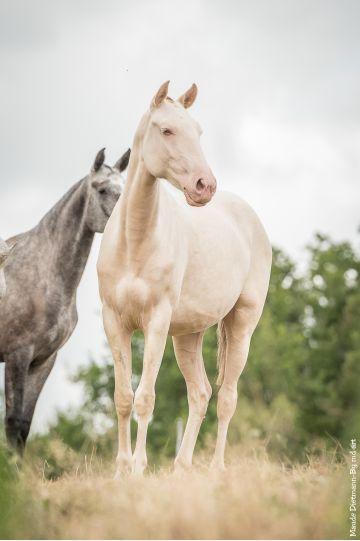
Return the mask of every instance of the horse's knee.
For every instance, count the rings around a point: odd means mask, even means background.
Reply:
[[[24,445],[25,445],[27,439],[30,431],[31,424],[31,420],[26,419],[22,419],[21,422],[21,427],[20,429],[21,437],[23,441]]]
[[[132,411],[134,394],[132,389],[122,389],[120,390],[115,390],[114,397],[116,410],[119,417],[129,417]]]
[[[237,386],[231,386],[223,384],[220,389],[218,394],[217,415],[220,420],[226,420],[230,419],[234,414],[236,408],[237,400]]]
[[[7,414],[5,418],[5,425],[7,429],[13,431],[17,431],[21,429],[21,417],[16,415],[11,414]]]
[[[153,413],[155,402],[155,392],[146,391],[140,390],[135,393],[134,408],[135,412],[138,417],[150,417]]]
[[[24,442],[22,438],[21,431],[22,422],[21,417],[11,414],[10,415],[6,415],[5,420],[5,428],[6,436],[8,444],[16,450],[20,454],[22,454],[24,446]]]

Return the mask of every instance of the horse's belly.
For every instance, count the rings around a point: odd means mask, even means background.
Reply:
[[[185,283],[181,293],[179,301],[173,312],[169,333],[172,335],[192,333],[201,331],[215,324],[229,313],[237,301],[243,288],[246,277],[246,273],[241,271],[238,267],[229,268],[225,276],[220,276],[216,280],[212,275],[212,279],[206,280],[197,285],[195,281],[189,285]]]
[[[236,302],[238,295],[235,294],[225,309],[214,309],[214,305],[208,306],[209,310],[206,310],[206,306],[203,306],[201,311],[190,305],[189,306],[183,305],[174,311],[169,330],[169,334],[173,336],[176,335],[190,334],[202,331],[216,324],[229,312]]]
[[[186,271],[182,285],[179,300],[174,309],[170,327],[170,335],[183,334],[201,331],[215,324],[229,313],[238,299],[242,291],[249,272],[250,260],[250,252],[247,242],[230,229],[225,230],[222,236],[216,231],[211,231],[209,235],[204,234],[202,245],[196,245],[190,254]]]

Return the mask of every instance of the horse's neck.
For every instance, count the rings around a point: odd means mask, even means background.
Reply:
[[[135,151],[132,151],[132,156],[124,192],[121,197],[120,208],[121,223],[120,228],[121,249],[122,255],[125,251],[128,261],[135,262],[141,260],[145,250],[150,250],[154,243],[154,233],[158,222],[159,204],[159,180],[153,177],[146,168],[135,144]]]
[[[61,277],[65,290],[71,295],[75,293],[81,279],[92,245],[94,234],[88,227],[86,223],[86,215],[89,199],[86,179],[83,179],[72,187],[63,197],[44,217],[39,224],[39,230],[46,234],[53,250],[52,257],[52,261],[54,262],[57,275]]]

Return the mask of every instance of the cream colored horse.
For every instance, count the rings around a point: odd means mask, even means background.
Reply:
[[[154,409],[156,380],[162,359],[167,335],[172,335],[178,365],[186,381],[189,406],[189,415],[182,443],[176,459],[176,467],[189,467],[200,427],[211,395],[211,388],[205,370],[202,355],[202,341],[205,330],[214,324],[219,323],[219,356],[218,435],[212,466],[223,468],[227,429],[237,404],[237,382],[246,362],[251,336],[259,320],[267,293],[271,262],[271,248],[265,232],[255,212],[237,196],[226,192],[215,193],[216,181],[203,155],[199,141],[201,129],[185,110],[195,101],[197,90],[195,84],[176,102],[167,97],[168,82],[162,85],[140,123],[135,135],[125,189],[108,222],[103,236],[98,264],[98,273],[104,325],[115,363],[115,401],[118,418],[118,437],[117,474],[131,470],[136,473],[142,473],[147,464],[146,447],[147,428]],[[137,329],[144,331],[145,345],[142,376],[134,398],[132,387],[131,335]],[[136,448],[132,456],[130,432],[130,417],[133,406],[138,420]],[[162,184],[162,177],[185,193],[185,198],[180,201]]]

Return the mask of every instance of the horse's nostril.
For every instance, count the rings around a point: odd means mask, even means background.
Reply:
[[[205,185],[202,179],[201,178],[197,181],[196,188],[198,192],[200,192],[204,190],[205,189]]]

